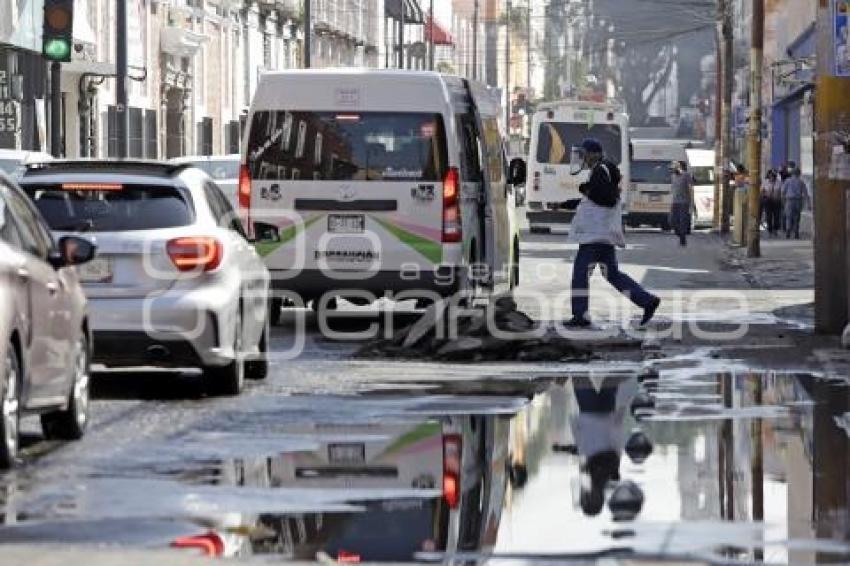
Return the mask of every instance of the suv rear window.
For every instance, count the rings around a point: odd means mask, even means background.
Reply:
[[[443,121],[437,113],[260,111],[254,114],[248,146],[248,158],[253,179],[343,181],[441,181],[447,168],[446,136]]]
[[[194,222],[194,215],[189,194],[175,187],[158,185],[78,185],[86,188],[75,188],[69,184],[63,185],[47,185],[27,184],[22,187],[35,204],[53,231],[90,231],[94,232],[148,230],[185,226]]]
[[[622,135],[619,126],[600,124],[590,126],[579,123],[553,122],[544,122],[540,124],[538,135],[536,157],[538,163],[549,164],[569,164],[571,156],[572,147],[580,145],[585,138],[593,138],[601,143],[605,151],[606,157],[617,165],[621,164],[622,154]]]

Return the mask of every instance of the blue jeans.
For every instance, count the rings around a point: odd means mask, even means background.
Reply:
[[[789,239],[792,235],[796,238],[800,238],[800,220],[803,207],[803,201],[799,198],[788,198],[785,204],[786,226],[786,235]]]
[[[573,265],[572,286],[572,312],[574,318],[585,318],[589,307],[589,295],[588,290],[591,265],[600,264],[605,268],[603,273],[610,284],[627,297],[637,306],[645,309],[655,300],[655,296],[649,293],[630,277],[620,271],[617,263],[615,246],[609,244],[584,244],[580,245]]]

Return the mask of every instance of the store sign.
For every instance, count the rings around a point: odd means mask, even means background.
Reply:
[[[18,129],[18,111],[17,104],[11,97],[11,86],[8,73],[4,70],[0,70],[0,134],[5,133],[15,133]]]
[[[839,77],[850,77],[850,34],[850,4],[850,0],[834,0],[834,23],[833,34],[835,70],[835,75]]]

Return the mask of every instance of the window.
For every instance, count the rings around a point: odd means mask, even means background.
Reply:
[[[615,125],[589,125],[577,123],[543,122],[539,128],[536,159],[539,163],[568,165],[570,163],[572,147],[579,146],[585,138],[594,138],[601,143],[605,151],[606,157],[616,164],[620,165],[622,158],[622,136],[620,128]]]
[[[53,244],[52,238],[46,230],[26,199],[7,187],[0,185],[0,190],[3,194],[5,202],[11,209],[11,215],[17,220],[16,225],[22,249],[37,257],[45,259]]]
[[[669,171],[670,161],[647,161],[637,160],[632,162],[630,172],[632,182],[644,184],[671,184],[671,172]]]
[[[292,179],[313,179],[323,181],[442,181],[447,167],[447,154],[442,119],[438,114],[377,112],[359,113],[315,112],[282,112],[259,112],[254,115],[248,147],[249,164],[254,178],[281,179],[280,171],[289,171]],[[292,129],[297,130],[295,143],[288,143]]]
[[[462,137],[462,150],[461,171],[463,180],[473,182],[481,182],[482,178],[482,170],[480,156],[480,149],[478,135],[472,118],[468,116],[458,118],[459,129]]]
[[[0,191],[0,239],[10,245],[16,248],[21,248],[22,244],[18,230],[16,227],[14,218],[6,203],[4,194]]]
[[[234,231],[244,238],[247,238],[241,221],[229,202],[219,187],[213,183],[207,183],[204,188],[207,199],[214,216],[219,226]]]
[[[57,185],[41,185],[31,184],[23,187],[52,229],[59,231],[88,231],[95,232],[149,230],[185,226],[194,222],[194,213],[191,203],[191,197],[183,190],[169,186],[137,185],[125,185],[119,190],[66,190]]]
[[[502,142],[501,135],[498,128],[498,124],[495,118],[483,119],[484,141],[486,145],[488,174],[490,182],[495,184],[503,182],[504,168]]]
[[[694,179],[695,185],[708,185],[714,183],[714,167],[692,167],[690,171]]]

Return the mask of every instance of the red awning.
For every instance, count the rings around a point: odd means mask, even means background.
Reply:
[[[433,32],[433,41],[435,45],[449,46],[453,46],[454,42],[451,34],[447,31],[438,23],[432,21],[430,17],[427,17],[425,25],[425,37],[426,41],[431,41]]]

